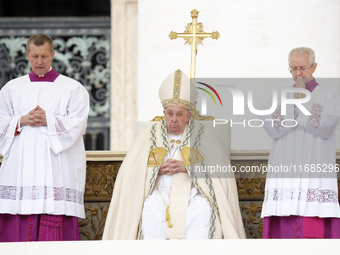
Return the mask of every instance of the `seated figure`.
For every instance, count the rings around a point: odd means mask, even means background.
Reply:
[[[206,170],[208,166],[230,166],[230,158],[212,131],[199,122],[191,118],[191,112],[195,107],[197,96],[197,90],[188,77],[178,69],[165,79],[160,88],[159,94],[162,105],[164,109],[165,119],[158,121],[140,134],[126,156],[118,173],[103,235],[103,240],[114,239],[118,240],[149,239],[157,240],[168,239],[204,239],[245,238],[245,233],[240,212],[236,184],[233,173],[210,173]]]

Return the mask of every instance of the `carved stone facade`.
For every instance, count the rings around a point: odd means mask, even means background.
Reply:
[[[239,200],[241,213],[247,237],[248,238],[262,238],[263,221],[261,217],[262,203],[264,195],[265,185],[265,175],[260,173],[247,173],[247,175],[242,174],[239,170],[241,166],[248,166],[250,167],[255,166],[266,165],[268,160],[232,160],[231,164],[236,167],[238,171],[235,175],[238,189]]]
[[[125,153],[114,153],[104,152],[100,153],[96,152],[87,152],[87,169],[85,191],[85,208],[86,220],[79,220],[80,234],[82,240],[101,240],[104,228],[110,202],[115,182],[120,166],[125,155]]]

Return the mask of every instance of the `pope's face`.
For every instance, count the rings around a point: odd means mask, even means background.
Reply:
[[[169,132],[175,135],[177,135],[184,131],[185,127],[188,122],[190,118],[190,112],[185,108],[180,106],[172,105],[167,107],[164,111],[165,116],[166,120],[167,128]]]
[[[51,60],[52,62],[54,56],[54,52],[51,52],[50,46],[48,42],[46,42],[42,45],[37,47],[34,43],[30,43],[28,52],[26,52],[26,55],[30,63],[33,72],[38,75],[45,75],[49,70],[51,66]]]
[[[317,63],[313,63],[312,67],[309,61],[309,53],[305,53],[301,55],[293,55],[291,56],[289,65],[291,70],[292,70],[292,76],[295,81],[298,78],[312,78],[314,73],[316,69]]]

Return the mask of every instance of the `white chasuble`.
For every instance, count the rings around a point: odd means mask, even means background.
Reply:
[[[300,112],[294,116],[294,109],[291,109],[286,116],[281,115],[279,106],[269,119],[279,119],[272,125],[267,123],[265,128],[268,134],[273,138],[273,142],[268,163],[272,167],[283,166],[287,172],[268,172],[266,180],[265,195],[261,217],[299,215],[297,216],[340,217],[340,213],[338,199],[338,191],[336,165],[336,145],[335,132],[336,126],[340,118],[340,100],[339,91],[330,87],[319,85],[313,90],[310,101],[304,104],[305,107],[312,115],[305,115]],[[297,127],[283,127],[282,120],[296,118],[297,123]],[[262,116],[263,120],[269,116]]]
[[[0,153],[4,156],[0,172],[0,213],[19,214],[47,214],[75,216],[85,218],[83,199],[85,185],[86,165],[86,156],[82,136],[85,132],[89,108],[89,98],[87,90],[78,82],[60,74],[53,82],[31,82],[28,75],[9,81],[0,91]],[[46,112],[47,126],[39,127],[24,126],[19,135],[14,135],[16,127],[21,116],[25,115],[38,105]]]
[[[239,207],[236,184],[233,174],[227,178],[211,178],[211,176],[197,177],[192,165],[186,163],[188,173],[181,173],[173,175],[158,176],[159,167],[167,155],[181,160],[185,148],[192,146],[199,152],[204,160],[200,164],[217,163],[224,165],[230,164],[228,156],[216,137],[200,123],[191,119],[184,130],[178,149],[174,154],[171,142],[170,134],[168,134],[165,120],[158,122],[140,134],[128,153],[118,173],[103,235],[103,240],[148,239],[172,239],[177,238],[181,239],[228,238],[245,238],[245,234]],[[179,179],[179,183],[184,182],[184,195],[174,202],[172,194],[176,181],[176,175],[182,175]],[[175,230],[170,230],[166,216],[166,208],[170,201],[170,222]],[[195,141],[194,146],[190,141]],[[176,218],[175,213],[180,215]]]
[[[144,204],[142,218],[142,232],[144,240],[153,239],[208,239],[210,216],[210,209],[209,205],[202,195],[197,190],[186,173],[181,173],[174,175],[162,175],[157,177],[156,183],[153,192],[146,200]],[[183,161],[182,157],[178,149],[180,145],[174,142],[171,146],[167,155],[164,159],[165,162],[168,158],[172,158]],[[183,141],[185,137],[181,135],[170,135],[169,141]],[[168,227],[168,223],[166,220],[166,209],[169,205],[169,213],[171,227]],[[177,209],[178,199],[180,204]],[[175,177],[175,184],[173,182]]]

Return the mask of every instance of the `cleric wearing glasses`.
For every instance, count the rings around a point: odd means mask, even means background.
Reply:
[[[264,128],[273,140],[268,164],[272,166],[290,166],[290,175],[286,174],[268,173],[267,175],[262,215],[264,219],[263,230],[263,238],[340,238],[340,214],[338,198],[337,172],[339,167],[336,163],[336,143],[335,130],[340,117],[340,102],[339,89],[322,84],[318,84],[313,75],[316,70],[315,55],[311,48],[301,47],[289,51],[289,68],[296,87],[307,89],[311,94],[310,100],[303,105],[311,115],[306,115],[297,108],[291,108],[291,112],[284,116],[279,108],[270,116],[274,119],[282,120],[290,118],[295,120],[297,125],[293,127],[282,126],[282,121],[278,121],[273,127],[267,126]],[[295,93],[294,98],[305,98],[305,93]]]

